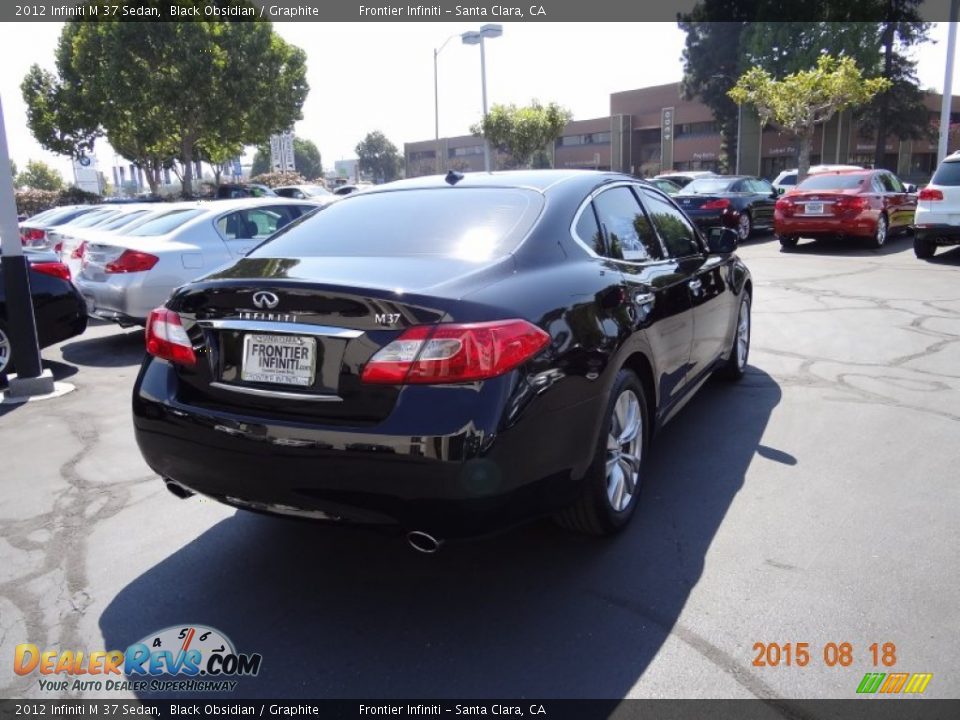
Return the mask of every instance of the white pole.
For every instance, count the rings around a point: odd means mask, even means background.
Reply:
[[[937,160],[939,165],[947,155],[952,99],[953,69],[956,44],[956,33],[958,6],[958,0],[951,0],[950,13],[950,21],[948,25],[948,31],[947,54],[944,85],[942,97],[939,138]]]
[[[741,152],[742,148],[741,144],[742,132],[742,109],[743,105],[739,103],[738,108],[737,133],[737,149],[735,163],[735,174],[739,175],[741,166]]]
[[[485,66],[485,44],[483,35],[481,35],[480,40],[482,87],[483,119],[486,120],[488,111],[487,102],[486,77]],[[490,151],[488,139],[484,135],[484,149],[485,171],[490,173]]]

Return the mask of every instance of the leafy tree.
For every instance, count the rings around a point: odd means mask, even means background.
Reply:
[[[544,106],[537,100],[533,100],[530,106],[520,107],[513,105],[494,105],[482,121],[471,128],[472,134],[485,137],[493,146],[509,155],[514,166],[528,167],[538,152],[542,151],[560,136],[564,128],[572,118],[572,112],[554,103]],[[540,157],[538,162],[543,163],[544,158]]]
[[[192,193],[193,163],[198,155],[261,142],[270,134],[291,126],[300,117],[307,90],[304,52],[279,38],[268,21],[232,22],[199,20],[188,22],[127,23],[119,22],[66,22],[56,50],[56,75],[33,66],[21,86],[28,109],[28,123],[38,142],[52,151],[77,156],[89,152],[97,138],[105,134],[115,148],[132,153],[131,161],[154,170],[176,159],[182,164],[183,192]],[[220,3],[215,0],[184,0],[181,5],[205,6]],[[249,0],[231,0],[231,5],[250,5]],[[140,5],[139,0],[122,0],[121,5]]]
[[[11,159],[9,162],[11,178],[15,181],[18,173],[16,163]]]
[[[735,103],[749,103],[755,107],[763,123],[773,122],[798,139],[798,179],[805,177],[809,168],[812,136],[816,125],[827,121],[837,112],[847,108],[862,105],[871,100],[876,94],[889,88],[890,82],[884,78],[865,79],[853,59],[848,57],[838,59],[822,54],[815,68],[791,74],[777,81],[764,69],[755,66],[743,74],[729,94]]]
[[[323,167],[320,153],[315,143],[311,140],[295,137],[293,141],[295,169],[297,173],[308,179],[317,179],[323,177]],[[269,144],[261,144],[255,153],[251,169],[251,175],[258,175],[271,172],[271,158]]]
[[[357,155],[360,171],[367,173],[377,181],[388,182],[396,178],[400,164],[400,155],[396,146],[386,138],[382,132],[374,131],[367,134],[365,138],[356,146],[355,151]]]
[[[875,22],[835,21],[809,22],[783,22],[775,21],[749,23],[744,29],[742,40],[744,60],[747,66],[758,66],[766,70],[775,78],[782,78],[787,75],[814,67],[821,55],[826,54],[836,57],[852,57],[859,67],[871,70],[878,66],[880,58],[880,26]],[[783,13],[795,13],[795,9],[784,9]],[[826,18],[828,14],[825,8],[820,14]]]
[[[18,186],[37,190],[58,191],[63,188],[64,182],[60,172],[41,161],[31,160],[27,162],[25,170],[18,174],[16,181]]]
[[[252,176],[250,180],[253,183],[262,184],[272,188],[290,185],[300,185],[306,182],[305,178],[298,172],[282,171],[278,172],[269,172]]]

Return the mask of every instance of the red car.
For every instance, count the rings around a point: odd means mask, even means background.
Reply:
[[[819,238],[851,236],[868,239],[873,247],[881,248],[892,233],[908,230],[913,222],[917,204],[915,188],[904,184],[891,172],[884,170],[849,170],[817,174],[808,177],[793,190],[780,198],[775,205],[774,228],[782,247],[791,248],[796,246],[800,238]]]

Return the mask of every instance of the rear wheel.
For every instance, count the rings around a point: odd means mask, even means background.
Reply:
[[[922,259],[927,259],[933,257],[936,251],[936,247],[935,243],[932,239],[924,237],[925,238],[914,237],[914,251],[917,258]]]
[[[606,411],[603,428],[593,461],[587,473],[580,498],[556,517],[558,523],[569,529],[586,534],[609,535],[616,533],[626,525],[636,508],[642,476],[642,469],[648,431],[647,406],[643,387],[636,375],[628,370],[621,370],[615,380]]]
[[[3,321],[0,321],[0,377],[14,372],[12,344],[10,340],[6,325]]]
[[[739,241],[742,242],[748,240],[753,231],[751,215],[746,211],[739,217],[737,230]]]
[[[872,239],[872,246],[878,249],[883,247],[887,239],[889,228],[886,216],[881,214],[878,220],[874,235]]]
[[[794,235],[779,235],[778,239],[782,248],[787,249],[791,249],[796,247],[799,241],[799,237]]]

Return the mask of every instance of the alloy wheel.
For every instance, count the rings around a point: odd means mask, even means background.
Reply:
[[[875,237],[875,242],[877,247],[881,247],[884,245],[887,235],[888,228],[886,219],[882,214],[878,219]]]
[[[606,463],[607,497],[612,509],[617,512],[622,512],[628,508],[634,496],[638,492],[640,480],[640,469],[643,447],[643,418],[639,398],[633,390],[627,388],[618,397],[614,404],[607,444]]]
[[[740,216],[738,223],[738,234],[740,241],[746,241],[750,236],[752,229],[752,225],[750,217],[748,213],[745,213]]]
[[[10,363],[12,348],[8,337],[2,328],[0,328],[0,375],[2,375],[7,369]]]
[[[750,309],[749,300],[745,298],[741,305],[738,323],[736,341],[737,365],[740,370],[744,369],[746,365],[749,351],[750,337]]]

